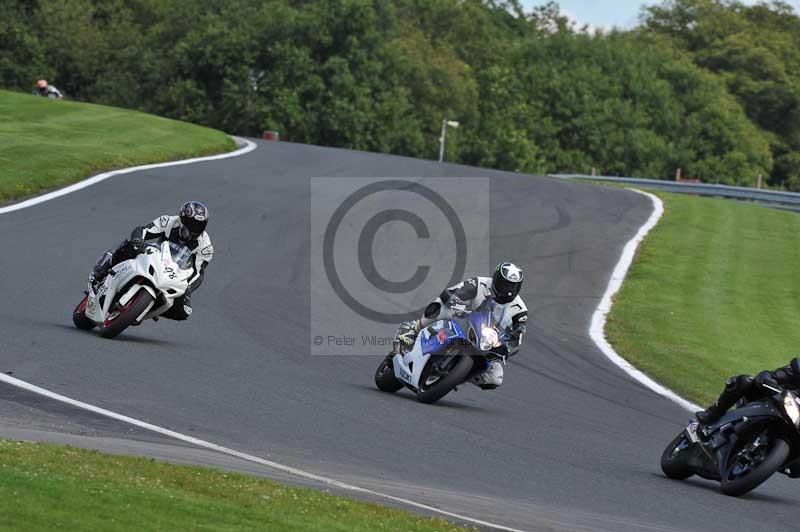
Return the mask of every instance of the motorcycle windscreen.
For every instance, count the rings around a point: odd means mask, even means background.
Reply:
[[[501,324],[503,317],[504,311],[503,307],[496,305],[493,299],[487,298],[477,309],[470,314],[469,321],[471,329],[471,333],[475,335],[475,337],[470,336],[470,341],[477,345],[481,342],[482,332],[485,327],[494,327],[498,332],[502,332]]]
[[[177,264],[180,269],[188,269],[191,267],[192,251],[186,246],[175,242],[169,241],[169,247],[170,253],[174,262]]]

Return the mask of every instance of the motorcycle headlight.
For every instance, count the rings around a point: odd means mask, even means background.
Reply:
[[[497,330],[493,327],[483,327],[481,335],[480,346],[479,346],[482,351],[487,351],[499,345],[499,338]],[[800,415],[800,412],[797,413]]]
[[[791,393],[785,393],[783,397],[783,406],[786,413],[792,421],[796,426],[800,426],[800,407],[798,407],[797,399],[795,395]]]

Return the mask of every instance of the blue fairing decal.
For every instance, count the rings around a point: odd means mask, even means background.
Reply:
[[[434,354],[440,351],[444,347],[450,345],[459,340],[465,340],[466,337],[456,322],[450,321],[445,322],[437,322],[436,326],[430,328],[435,332],[432,334],[426,330],[422,335],[421,340],[422,344],[421,346],[423,354]]]

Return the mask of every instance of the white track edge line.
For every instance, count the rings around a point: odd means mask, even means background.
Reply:
[[[614,296],[620,289],[634,258],[636,250],[647,234],[658,222],[663,215],[664,209],[662,201],[655,195],[638,189],[631,188],[627,189],[643,195],[651,199],[653,211],[647,221],[640,228],[636,234],[625,246],[619,261],[613,271],[608,285],[599,305],[593,314],[589,331],[591,338],[608,359],[634,379],[649,389],[688,410],[693,411],[700,410],[701,407],[685,399],[666,387],[658,383],[638,369],[618,354],[606,339],[605,330],[607,316],[611,309]]]
[[[345,490],[371,495],[412,507],[449,517],[465,522],[508,532],[524,532],[520,530],[465,516],[404,498],[391,495],[371,490],[288,466],[190,436],[146,422],[64,396],[5,374],[0,373],[0,381],[63,403],[157,433],[204,448],[274,469],[295,476]]]
[[[4,207],[0,207],[0,215],[30,207],[77,191],[88,187],[117,175],[158,168],[176,166],[201,162],[218,160],[243,155],[256,149],[257,145],[250,140],[232,137],[236,140],[243,142],[244,146],[234,151],[221,154],[188,159],[143,165],[125,168],[102,173],[88,178],[68,186]]]

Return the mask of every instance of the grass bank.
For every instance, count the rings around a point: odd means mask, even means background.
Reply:
[[[101,171],[137,165],[192,157],[228,151],[235,147],[231,139],[221,132],[192,124],[167,119],[134,111],[97,105],[65,101],[56,101],[24,94],[0,90],[0,203],[35,194],[43,190],[65,186]]]
[[[685,397],[702,404],[712,401],[722,389],[724,379],[733,374],[752,373],[785,365],[800,349],[800,330],[798,326],[800,305],[800,214],[724,200],[658,192],[665,205],[665,215],[641,245],[627,278],[615,299],[606,330],[608,338],[619,354],[654,378]]]
[[[30,532],[59,529],[95,531],[185,530],[272,531],[449,531],[464,530],[441,520],[426,518],[373,504],[358,502],[308,489],[291,488],[268,480],[198,467],[179,466],[144,458],[111,456],[70,447],[0,440],[0,499],[3,503],[2,529]]]

